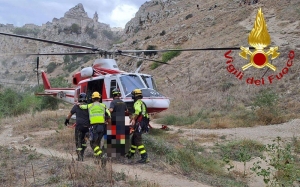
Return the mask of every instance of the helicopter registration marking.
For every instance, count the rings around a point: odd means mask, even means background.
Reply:
[[[66,93],[65,93],[62,91],[57,93],[58,97],[62,98],[65,97],[66,97]]]

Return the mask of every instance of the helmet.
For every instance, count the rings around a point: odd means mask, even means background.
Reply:
[[[84,93],[80,93],[78,100],[80,102],[86,102],[87,100],[86,94]]]
[[[121,94],[119,89],[117,88],[116,88],[112,90],[112,94],[115,95]]]
[[[142,92],[140,89],[136,89],[131,92],[132,96],[133,100],[134,99],[139,96],[142,98],[143,97]]]
[[[100,100],[101,96],[99,92],[93,92],[92,95],[92,99],[97,98],[99,98]]]

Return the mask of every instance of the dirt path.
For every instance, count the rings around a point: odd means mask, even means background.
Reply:
[[[119,164],[113,163],[112,166],[114,172],[124,172],[128,176],[129,176],[133,179],[144,180],[158,184],[162,187],[180,187],[184,186],[197,187],[210,187],[210,186],[194,181],[190,181],[189,179],[181,177],[177,175],[166,174],[161,171],[151,168],[141,165],[133,165]],[[53,156],[66,159],[72,159],[72,155],[69,153],[65,153],[61,152],[51,149],[46,149],[40,146],[36,143],[32,144],[31,138],[22,136],[24,135],[15,136],[12,131],[13,126],[7,125],[3,128],[5,128],[0,135],[0,145],[12,148],[18,149],[22,149],[23,146],[28,146],[29,142],[30,142],[32,148],[36,149],[36,152],[40,153],[47,156]],[[30,133],[40,136],[50,135],[56,131],[52,130],[50,131],[44,131],[41,133]],[[92,160],[88,160],[83,163],[88,164],[93,164]],[[35,137],[36,140],[40,137]]]
[[[275,125],[251,127],[247,128],[221,129],[216,129],[212,130],[208,129],[189,129],[180,127],[170,126],[171,133],[180,130],[183,136],[192,140],[196,140],[204,136],[214,135],[215,139],[208,142],[203,142],[203,145],[208,146],[214,145],[217,141],[221,141],[219,137],[226,137],[222,139],[229,140],[250,139],[258,141],[264,144],[270,143],[279,136],[283,139],[290,139],[297,136],[300,132],[300,119],[295,119],[286,123]],[[130,167],[126,164],[113,163],[112,167],[115,172],[122,172],[134,179],[150,181],[151,182],[156,183],[163,187],[179,187],[183,186],[198,187],[208,187],[210,186],[193,181],[178,175],[166,174],[148,165],[130,165]],[[0,135],[0,145],[8,147],[13,147],[20,150],[24,146],[28,146],[29,143],[37,152],[49,156],[53,156],[68,159],[72,159],[72,154],[65,152],[65,153],[50,149],[46,149],[38,145],[38,143],[33,143],[32,138],[21,135],[15,136],[12,131],[13,126],[9,125],[6,125]],[[249,186],[254,187],[263,185],[261,178],[254,177],[253,175],[249,175]],[[35,135],[33,139],[39,139],[56,132],[55,130],[52,130],[35,133],[36,132],[30,133]],[[243,171],[243,164],[236,162],[234,164],[237,170]],[[162,125],[151,123],[154,128],[160,128]],[[254,160],[252,160],[247,165],[247,171],[254,161]],[[91,160],[86,160],[84,164],[93,164]]]
[[[167,126],[175,132],[179,130],[183,132],[183,135],[190,139],[200,138],[205,135],[216,135],[219,137],[223,136],[225,140],[230,140],[249,139],[258,141],[264,144],[273,143],[271,142],[277,138],[275,137],[280,137],[283,139],[290,139],[296,137],[300,134],[300,119],[295,119],[288,122],[281,124],[264,126],[260,126],[243,128],[220,129],[188,129],[179,127],[171,126]],[[162,126],[157,124],[151,125],[156,128],[160,128]],[[209,142],[213,144],[217,142]]]

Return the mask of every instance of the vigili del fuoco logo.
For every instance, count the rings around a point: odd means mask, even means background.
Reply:
[[[248,37],[248,43],[252,46],[251,50],[249,47],[240,47],[241,51],[239,54],[243,59],[249,60],[247,64],[242,67],[242,71],[237,70],[233,64],[233,58],[230,56],[231,50],[226,52],[224,56],[228,59],[226,63],[227,65],[227,71],[235,76],[238,80],[243,80],[244,76],[244,72],[246,69],[261,68],[265,67],[269,68],[275,72],[275,74],[270,75],[266,78],[263,77],[259,79],[252,77],[245,78],[247,84],[261,85],[273,83],[276,80],[280,80],[284,75],[288,73],[289,69],[293,64],[293,60],[295,55],[293,50],[290,51],[288,55],[288,59],[285,66],[282,70],[278,72],[276,66],[275,66],[269,62],[269,59],[273,60],[277,58],[281,54],[277,51],[279,46],[270,47],[269,50],[264,49],[271,43],[271,39],[269,34],[267,28],[261,8],[260,8],[256,16],[256,20],[253,28]]]

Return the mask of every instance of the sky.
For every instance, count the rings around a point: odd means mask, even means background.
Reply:
[[[27,24],[32,23],[40,26],[48,21],[52,22],[52,18],[59,18],[63,17],[65,12],[74,7],[78,4],[81,3],[88,15],[88,17],[93,18],[94,13],[97,12],[98,14],[98,22],[109,24],[111,28],[112,27],[120,27],[124,28],[127,22],[131,20],[142,4],[146,3],[146,0],[0,0],[0,24],[12,24],[17,27],[21,27]]]

